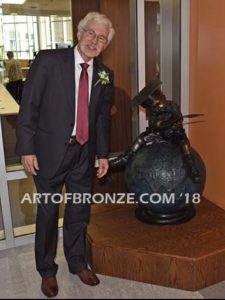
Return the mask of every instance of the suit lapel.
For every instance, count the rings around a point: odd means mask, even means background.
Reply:
[[[72,47],[66,53],[63,63],[61,67],[62,71],[61,76],[62,74],[62,81],[64,85],[66,98],[69,105],[73,112],[73,115],[75,115],[75,71],[74,52],[74,47]]]
[[[93,69],[93,73],[92,86],[91,90],[90,105],[90,111],[93,108],[96,102],[99,97],[99,95],[101,91],[101,85],[99,82],[96,86],[96,82],[98,81],[99,77],[98,73],[101,69],[98,62],[95,60],[94,59]]]

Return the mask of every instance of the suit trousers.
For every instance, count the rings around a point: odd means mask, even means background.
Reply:
[[[88,161],[88,144],[82,145],[76,144],[68,146],[66,154],[59,168],[54,176],[50,179],[45,178],[41,173],[34,177],[37,193],[42,194],[37,207],[35,243],[35,250],[36,268],[42,277],[48,277],[55,276],[59,267],[54,261],[57,249],[58,228],[59,203],[62,198],[61,194],[64,183],[68,194],[74,194],[82,196],[82,193],[91,193],[91,178],[90,169]],[[90,203],[74,203],[72,198],[68,199],[65,204],[63,228],[63,241],[64,253],[71,273],[76,273],[87,268],[86,255],[86,235],[87,225],[89,221],[90,213]],[[59,198],[57,201],[57,195]]]

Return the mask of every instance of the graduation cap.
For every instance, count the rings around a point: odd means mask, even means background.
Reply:
[[[155,99],[151,96],[156,89],[163,83],[158,79],[153,79],[155,80],[151,80],[133,99],[131,104],[133,109],[134,109],[140,105],[141,105],[145,102],[147,104],[151,105],[152,103]]]

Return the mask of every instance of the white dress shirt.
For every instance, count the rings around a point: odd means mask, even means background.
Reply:
[[[75,136],[76,134],[77,115],[77,104],[79,85],[80,73],[81,75],[82,68],[80,64],[85,62],[78,51],[77,46],[76,46],[74,50],[75,64],[75,100],[74,98],[75,104],[75,120],[74,127],[72,132],[72,136]],[[91,89],[93,74],[93,59],[89,60],[91,61],[86,62],[89,66],[87,70],[88,74],[89,96],[89,103],[90,101]]]

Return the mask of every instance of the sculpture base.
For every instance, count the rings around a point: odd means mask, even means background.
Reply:
[[[150,211],[141,206],[138,206],[135,211],[135,214],[138,220],[142,221],[142,222],[150,224],[165,225],[180,224],[188,221],[192,219],[195,215],[195,209],[192,204],[175,213],[169,214],[161,214]]]
[[[193,291],[198,290],[219,282],[225,280],[225,270],[224,266],[225,256],[225,211],[206,199],[202,199],[201,203],[195,206],[196,212],[196,216],[188,222],[171,226],[160,226],[148,224],[141,222],[134,216],[135,205],[92,205],[91,221],[88,227],[88,252],[89,264],[96,273],[169,287]]]

